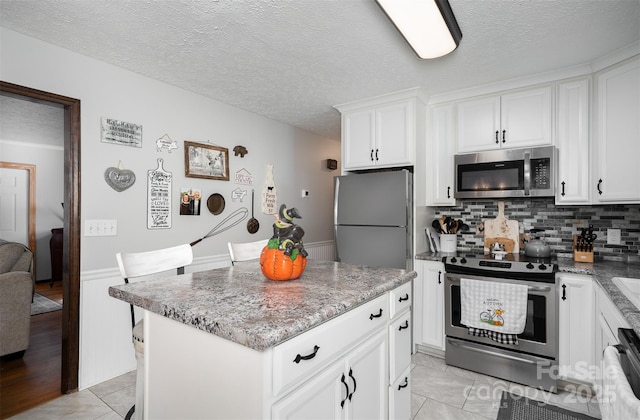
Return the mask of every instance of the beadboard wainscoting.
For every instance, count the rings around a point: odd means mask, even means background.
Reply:
[[[590,224],[594,226],[594,233],[598,235],[594,249],[596,258],[619,261],[640,261],[640,205],[559,206],[555,204],[553,198],[540,198],[536,199],[505,199],[505,217],[519,221],[521,234],[533,228],[544,228],[543,236],[555,254],[572,257],[573,236],[583,228],[587,228]],[[476,228],[482,220],[496,218],[498,211],[497,204],[498,200],[459,200],[457,206],[451,207],[434,208],[436,218],[446,215],[461,219],[471,227],[468,233],[458,235],[458,251],[477,251],[483,249],[483,236],[476,233]],[[621,229],[621,245],[607,245],[607,228]]]
[[[131,337],[131,322],[129,305],[108,295],[109,287],[122,284],[123,280],[117,268],[97,270],[81,272],[80,329],[80,344],[79,389],[82,390],[135,369],[136,364]],[[192,264],[184,269],[187,273],[225,267],[231,264],[228,254],[195,258]],[[335,248],[333,240],[304,244],[312,260],[335,261]],[[175,271],[169,271],[160,275],[173,275]],[[136,309],[138,318],[142,316],[141,310]]]

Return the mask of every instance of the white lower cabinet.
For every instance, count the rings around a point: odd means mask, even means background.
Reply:
[[[562,273],[558,275],[559,317],[559,356],[558,361],[560,378],[567,380],[577,380],[583,382],[588,382],[592,379],[594,363],[593,338],[593,280],[591,276],[568,273]]]
[[[387,409],[386,396],[387,385],[386,376],[386,357],[387,337],[384,332],[380,332],[358,347],[339,361],[335,363],[292,393],[273,405],[272,412],[272,417],[276,419],[377,419],[386,418]]]
[[[624,317],[609,298],[606,292],[598,285],[595,289],[596,310],[595,333],[595,362],[600,368],[600,372],[604,372],[603,359],[603,352],[607,346],[619,344],[618,333],[618,328],[631,328],[629,324]],[[601,374],[596,376],[597,380],[597,385],[602,386],[603,375]]]
[[[411,397],[410,374],[410,366],[406,369],[389,388],[389,419],[411,419]]]
[[[416,260],[415,265],[417,276],[414,280],[414,296],[415,302],[413,310],[414,324],[414,343],[421,345],[427,346],[440,351],[444,351],[445,346],[444,317],[444,278],[445,272],[443,263],[438,261]]]

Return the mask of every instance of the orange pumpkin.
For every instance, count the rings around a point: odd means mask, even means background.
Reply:
[[[271,248],[266,244],[261,253],[260,260],[260,264],[262,272],[266,277],[272,280],[290,280],[299,278],[302,274],[306,266],[306,257],[301,256],[295,249],[291,256],[286,256],[283,251],[276,247]]]

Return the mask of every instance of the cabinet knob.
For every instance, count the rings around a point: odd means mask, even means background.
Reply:
[[[563,180],[561,183],[562,188],[561,195],[562,196],[564,197],[565,195],[565,183]]]
[[[400,325],[399,327],[399,331],[403,331],[401,330],[406,329],[409,327],[408,320],[405,320],[405,324],[404,325]]]
[[[442,272],[440,270],[438,273],[438,284],[441,284],[441,276]]]
[[[563,291],[562,289],[562,299],[563,301],[567,299],[566,294],[566,286],[564,283],[562,286]]]
[[[407,292],[404,297],[400,297],[399,300],[399,302],[401,302],[409,300],[409,296]]]
[[[599,195],[602,195],[601,185],[603,181],[602,179],[599,179],[597,186],[597,188]]]
[[[375,160],[378,161],[378,153],[379,149],[375,149]]]
[[[341,378],[341,383],[345,386],[346,390],[345,397],[341,402],[340,404],[342,409],[343,408],[346,401],[349,397],[350,393],[349,392],[349,388],[345,380],[346,378],[346,377],[343,372],[343,374]]]
[[[498,144],[499,144],[499,131],[496,131],[495,134],[495,143]]]
[[[349,376],[353,383],[353,391],[350,393],[348,397],[349,401],[351,401],[353,394],[355,393],[357,388],[357,384],[355,379],[353,375],[352,369],[350,367]]]
[[[373,163],[374,159],[374,155],[373,157],[374,150],[372,148],[370,151],[370,159]]]
[[[450,195],[450,191],[451,187],[449,185],[447,188],[447,197],[448,199],[451,198]]]
[[[405,380],[403,384],[398,385],[398,390],[400,390],[407,387],[408,385],[408,377],[405,377]]]
[[[506,141],[505,137],[506,131],[507,130],[503,130],[502,133],[502,143],[505,143]]]

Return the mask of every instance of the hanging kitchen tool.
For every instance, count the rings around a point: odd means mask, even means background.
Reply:
[[[494,219],[488,219],[484,221],[484,238],[506,238],[514,241],[513,253],[519,253],[519,222],[516,220],[508,220],[504,215],[504,201],[498,201],[498,216]],[[489,249],[485,247],[483,252],[488,253]]]
[[[259,229],[260,225],[259,226],[259,222],[254,216],[254,191],[252,188],[251,213],[251,217],[247,223],[247,228],[248,232],[252,234],[256,233]]]
[[[536,235],[536,237],[525,245],[525,255],[531,257],[544,258],[548,258],[551,254],[551,250],[549,245],[537,235],[540,232],[544,232],[545,229],[535,228],[528,231],[532,235]]]
[[[215,193],[209,196],[207,200],[207,207],[210,212],[215,215],[219,215],[224,210],[225,206],[225,199],[221,194]]]
[[[248,215],[248,209],[243,207],[244,208],[237,209],[224,219],[206,234],[206,235],[199,239],[190,243],[191,247],[195,245],[204,239],[214,236],[227,230],[235,226],[244,220]]]

